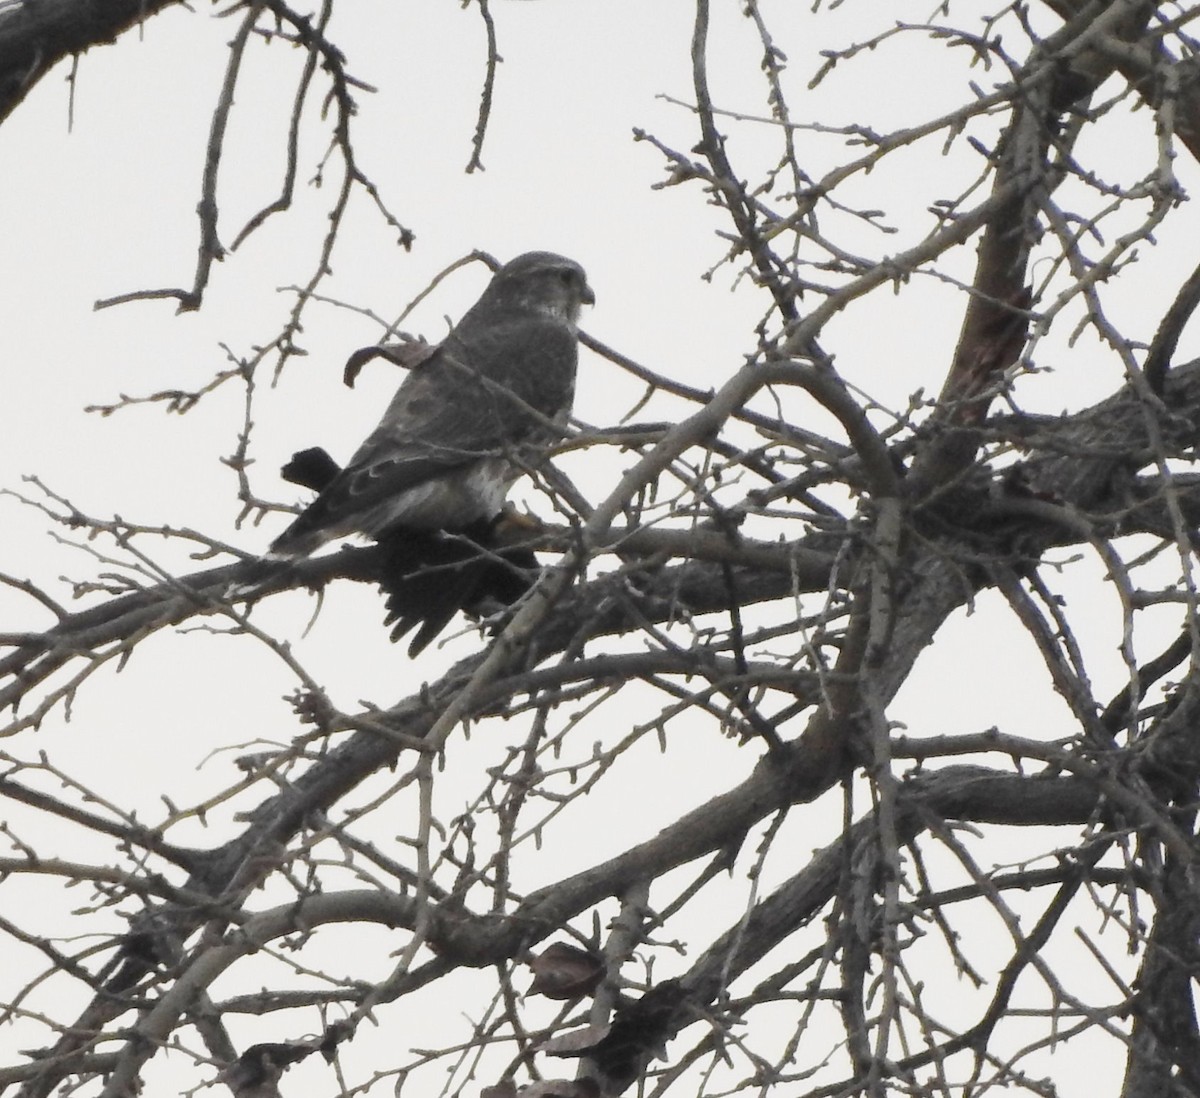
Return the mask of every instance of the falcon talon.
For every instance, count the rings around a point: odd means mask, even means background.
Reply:
[[[538,532],[544,528],[544,523],[541,518],[528,511],[519,511],[515,509],[505,508],[497,518],[497,529],[530,532]]]

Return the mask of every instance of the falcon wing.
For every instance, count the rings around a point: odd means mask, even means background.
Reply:
[[[271,544],[272,554],[288,556],[307,554],[328,539],[355,532],[372,532],[374,514],[389,503],[402,512],[405,494],[479,460],[479,453],[454,444],[455,439],[469,433],[469,424],[463,423],[463,412],[469,420],[471,409],[459,406],[439,366],[440,353],[406,377],[380,422],[345,467],[322,490],[310,506]],[[433,441],[440,435],[444,443]]]
[[[538,317],[523,316],[512,321],[464,331],[456,329],[439,348],[406,377],[377,427],[336,477],[270,547],[275,556],[305,555],[331,538],[355,532],[377,535],[392,526],[408,524],[427,529],[454,528],[492,517],[519,471],[514,449],[553,434],[552,423],[571,405],[576,349],[573,334]]]
[[[472,524],[456,534],[405,530],[380,539],[379,585],[387,596],[385,625],[390,627],[393,643],[416,629],[408,650],[410,657],[418,654],[436,637],[460,609],[476,620],[499,608],[512,607],[530,588],[539,563],[533,552],[524,546],[500,544],[497,529],[505,521],[502,517]],[[297,452],[281,471],[286,479],[320,491],[342,470],[326,451],[318,447]]]

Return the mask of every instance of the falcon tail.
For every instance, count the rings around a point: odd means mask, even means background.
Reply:
[[[280,543],[295,526],[294,522],[272,544],[267,553],[255,560],[246,562],[242,567],[243,578],[229,587],[224,594],[226,598],[238,600],[253,599],[263,592],[264,586],[270,581],[283,579],[287,570],[286,563],[305,555],[318,545],[298,549],[280,548]],[[289,482],[319,492],[340,472],[340,466],[323,448],[314,447],[293,454],[291,460],[281,468],[281,476]]]
[[[385,624],[391,626],[391,639],[396,642],[415,629],[407,654],[415,656],[437,637],[459,610],[476,620],[515,604],[533,585],[539,563],[531,550],[518,546],[501,548],[496,534],[505,517],[501,515],[455,532],[397,530],[380,540],[381,561],[380,586],[387,597]]]
[[[377,538],[378,559],[372,575],[385,595],[385,622],[394,643],[416,630],[407,650],[410,657],[417,655],[440,634],[460,610],[476,620],[513,605],[531,588],[539,565],[532,551],[520,546],[504,546],[498,534],[505,521],[503,514],[452,531],[394,528]],[[243,566],[243,579],[227,591],[227,597],[240,599],[253,598],[286,578],[290,561],[307,554],[322,543],[308,544],[321,534],[299,527],[303,514],[274,541],[268,554]],[[340,466],[320,447],[297,452],[281,471],[284,479],[320,493],[340,471]]]

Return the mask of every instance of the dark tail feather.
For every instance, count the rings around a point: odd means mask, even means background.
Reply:
[[[294,453],[290,461],[281,468],[280,475],[289,482],[319,492],[328,485],[341,470],[337,462],[321,447],[315,447]]]
[[[387,596],[385,624],[392,626],[391,639],[396,642],[414,629],[418,630],[409,645],[409,656],[415,656],[431,642],[460,610],[477,619],[499,608],[513,605],[532,585],[537,560],[532,551],[518,547],[497,549],[496,518],[454,533],[398,530],[380,541],[384,556],[380,584]]]
[[[281,475],[291,482],[316,490],[320,494],[271,542],[268,555],[287,557],[302,557],[311,554],[329,539],[325,531],[330,507],[330,501],[322,494],[342,469],[323,449],[318,447],[297,452],[281,470]]]
[[[518,601],[530,588],[539,563],[532,551],[520,547],[498,548],[497,528],[503,519],[501,515],[455,533],[398,529],[378,539],[381,553],[379,584],[386,596],[385,625],[391,626],[391,639],[396,642],[416,629],[408,649],[409,657],[417,655],[438,636],[460,610],[476,620]],[[321,492],[341,470],[336,461],[320,446],[296,452],[280,473],[289,482]],[[262,560],[248,565],[254,572],[253,581],[260,581],[279,574],[286,562]]]
[[[292,563],[284,554],[268,555],[254,560],[244,561],[238,570],[238,578],[230,583],[225,597],[241,600],[253,600],[268,583],[284,579]],[[281,476],[290,482],[320,492],[340,471],[340,466],[323,448],[313,447],[293,454],[291,460],[281,468]]]

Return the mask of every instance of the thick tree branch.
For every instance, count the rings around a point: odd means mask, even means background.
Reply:
[[[36,3],[21,2],[0,7],[0,123],[18,106],[41,78],[58,62],[68,56],[81,53],[94,46],[110,44],[125,31],[179,1],[175,0],[37,0]]]

